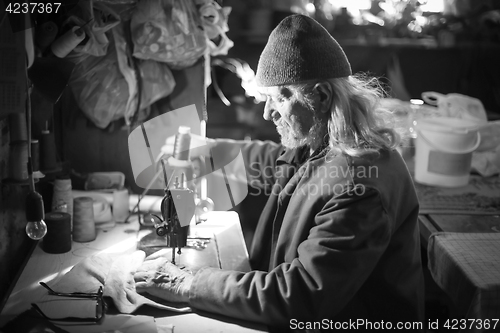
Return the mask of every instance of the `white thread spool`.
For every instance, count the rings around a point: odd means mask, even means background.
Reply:
[[[54,182],[53,195],[51,209],[52,213],[57,211],[62,212],[67,212],[71,217],[70,222],[71,230],[73,223],[73,205],[72,186],[71,179],[67,178],[68,179],[56,179]]]
[[[94,216],[93,205],[93,199],[90,197],[79,197],[74,199],[73,216],[73,240],[76,242],[86,242],[93,241],[96,237],[96,232]]]
[[[113,217],[116,222],[125,222],[129,214],[129,194],[127,189],[122,189],[120,190],[115,190],[113,193]]]
[[[63,58],[67,56],[78,44],[84,40],[86,36],[84,31],[78,26],[74,26],[74,27],[52,43],[51,48],[53,54],[59,58]]]

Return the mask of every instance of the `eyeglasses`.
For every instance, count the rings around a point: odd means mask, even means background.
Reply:
[[[41,309],[37,304],[33,303],[31,304],[36,311],[40,313],[45,319],[53,321],[75,322],[92,323],[97,323],[103,319],[106,311],[106,305],[104,301],[103,294],[103,288],[101,285],[96,293],[81,293],[83,292],[64,293],[56,292],[43,282],[38,282],[46,289],[47,289],[50,295],[57,296],[74,298],[83,299],[91,299],[96,300],[96,312],[95,317],[82,318],[76,317],[56,318],[52,318],[45,315]]]

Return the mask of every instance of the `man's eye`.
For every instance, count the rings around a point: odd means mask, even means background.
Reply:
[[[267,102],[278,103],[282,104],[281,103],[285,102],[286,98],[284,96],[280,95],[265,95],[266,99]]]

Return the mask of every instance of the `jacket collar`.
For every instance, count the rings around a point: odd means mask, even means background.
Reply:
[[[327,138],[326,138],[322,145],[315,150],[312,155],[309,155],[309,146],[303,146],[298,148],[290,149],[285,148],[277,160],[277,165],[288,164],[297,167],[301,166],[304,163],[309,159],[318,158],[324,155],[328,150],[329,142]]]
[[[277,165],[281,165],[286,164],[297,167],[301,165],[307,160],[308,156],[308,152],[309,148],[306,146],[302,146],[302,147],[291,149],[285,148],[282,153],[278,158],[277,161]]]

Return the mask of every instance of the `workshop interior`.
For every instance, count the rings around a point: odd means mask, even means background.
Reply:
[[[16,308],[16,297],[23,297],[30,287],[22,285],[27,271],[42,253],[47,263],[71,255],[69,266],[43,280],[60,279],[59,290],[37,284],[37,292],[67,295],[64,274],[98,248],[99,238],[120,231],[119,242],[132,239],[133,246],[147,255],[166,249],[173,264],[185,264],[189,255],[222,268],[224,227],[218,234],[203,233],[209,214],[235,214],[240,222],[234,241],[241,235],[240,251],[244,257],[252,242],[254,230],[268,196],[247,182],[245,170],[238,169],[239,177],[228,176],[244,162],[239,154],[227,159],[198,157],[189,144],[198,138],[224,138],[238,140],[281,141],[274,125],[263,118],[265,98],[257,89],[255,78],[258,60],[272,30],[287,16],[300,13],[318,21],[341,45],[355,73],[361,72],[380,77],[387,94],[385,104],[398,118],[398,125],[408,132],[411,145],[400,150],[418,174],[422,165],[415,158],[416,122],[459,110],[464,118],[482,121],[471,136],[461,140],[481,140],[468,152],[467,177],[454,178],[452,188],[470,186],[478,175],[493,180],[497,188],[500,163],[500,3],[492,0],[103,0],[67,0],[35,2],[0,0],[0,267],[0,311]],[[427,264],[427,240],[422,244],[422,261],[424,265],[426,318],[445,321],[461,312],[451,295],[433,280]],[[500,197],[493,192],[474,215],[488,215],[488,232],[500,232]],[[416,181],[417,193],[439,196],[440,177],[421,172]],[[133,312],[143,303],[159,311],[171,311],[163,305],[142,298],[132,305],[120,298],[110,312]],[[85,302],[97,302],[97,317],[104,315],[103,294],[94,282],[95,292],[80,295]],[[98,251],[118,254],[118,244],[111,241]],[[440,138],[431,131],[425,149]],[[164,146],[171,137],[174,149],[166,155]],[[104,260],[100,265],[119,270],[116,265]],[[11,316],[0,322],[1,327],[16,319]],[[195,149],[210,149],[208,141]],[[94,266],[78,273],[86,276]],[[462,231],[475,232],[468,224]],[[450,144],[451,153],[461,148]],[[449,122],[432,126],[451,127]]]

